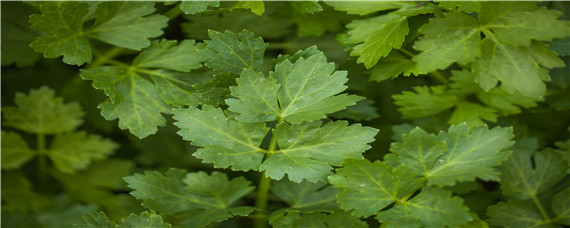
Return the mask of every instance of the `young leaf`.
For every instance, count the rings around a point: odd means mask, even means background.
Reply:
[[[36,155],[36,151],[30,149],[26,141],[17,133],[13,132],[1,131],[1,151],[2,149],[1,158],[2,169],[8,170],[17,169],[34,157]]]
[[[547,149],[540,152],[536,152],[536,147],[519,146],[506,162],[502,166],[501,172],[502,176],[500,183],[504,194],[508,196],[523,200],[535,197],[542,192],[550,188],[565,176],[568,165],[561,154],[552,149]]]
[[[254,189],[246,179],[242,177],[236,178],[229,180],[226,174],[214,172],[210,175],[203,172],[193,173],[189,173],[180,169],[170,169],[165,175],[156,171],[147,171],[143,174],[136,174],[132,176],[124,177],[130,188],[135,189],[130,193],[137,198],[143,200],[143,206],[160,212],[168,215],[176,213],[195,209],[199,209],[200,212],[189,218],[194,226],[204,226],[215,221],[222,221],[230,218],[236,215],[240,215],[244,216],[254,211],[256,208],[248,207],[231,207],[237,200],[250,192]]]
[[[51,144],[49,149],[46,153],[59,171],[66,173],[72,173],[78,169],[85,169],[92,161],[103,160],[119,147],[119,145],[111,140],[102,138],[97,135],[89,135],[84,132],[77,132],[73,133],[69,133],[56,135]]]
[[[271,190],[274,194],[283,200],[289,205],[291,209],[322,210],[326,210],[336,208],[340,207],[336,202],[336,194],[341,190],[334,189],[332,185],[328,185],[324,182],[311,183],[307,181],[297,183],[285,180],[276,182],[272,185]]]
[[[459,102],[459,98],[457,96],[450,94],[446,94],[445,87],[441,86],[434,86],[430,87],[424,86],[417,86],[413,88],[415,92],[403,91],[402,94],[396,94],[391,97],[396,101],[393,103],[401,107],[397,110],[402,113],[403,117],[413,119],[425,117],[433,115],[450,108],[454,106]]]
[[[267,44],[264,43],[262,37],[255,38],[254,34],[246,30],[242,30],[237,36],[232,32],[227,30],[223,33],[209,29],[208,34],[211,40],[205,40],[206,45],[206,49],[199,49],[198,52],[201,58],[206,61],[205,65],[219,72],[231,73],[239,75],[243,69],[251,69],[257,71],[260,69],[263,63],[263,57]]]
[[[102,211],[91,213],[90,213],[83,216],[83,221],[79,223],[75,223],[72,227],[90,228],[88,227],[101,228],[116,228],[117,224],[109,219],[106,214]]]
[[[340,210],[335,210],[330,213],[316,212],[306,213],[302,213],[294,211],[289,211],[283,212],[278,215],[274,215],[269,219],[269,223],[276,228],[310,227],[329,228],[341,227],[364,228],[368,227],[367,223],[363,221],[352,215],[348,212]]]
[[[2,111],[4,115],[5,122],[3,124],[29,133],[54,134],[70,132],[76,129],[83,122],[82,118],[84,114],[79,104],[75,103],[64,104],[62,98],[56,97],[54,91],[45,86],[38,89],[31,89],[28,94],[16,93],[14,101],[17,107],[3,107]]]
[[[348,33],[348,37],[345,42],[356,45],[352,47],[351,56],[359,56],[356,63],[364,63],[366,68],[370,68],[376,64],[381,57],[386,57],[393,47],[397,49],[401,47],[405,37],[409,31],[407,18],[398,15],[390,14],[384,15],[367,19],[358,20],[354,20],[346,26],[349,30]]]
[[[335,175],[329,177],[329,181],[336,187],[344,190],[337,195],[337,200],[345,210],[351,210],[354,215],[365,217],[375,214],[396,201],[404,200],[421,187],[421,180],[416,178],[416,174],[410,171],[405,167],[401,167],[393,169],[384,163],[377,161],[373,163],[367,160],[363,160],[347,159],[343,164],[343,168],[337,169]]]
[[[426,73],[439,69],[445,69],[453,63],[457,62],[461,64],[466,64],[472,61],[477,57],[481,55],[479,22],[476,19],[466,14],[459,12],[453,12],[445,15],[445,18],[434,18],[418,30],[425,36],[414,43],[414,49],[424,51],[412,58],[418,63],[418,71]]]
[[[320,5],[317,0],[310,0],[308,1],[290,1],[291,6],[295,9],[295,11],[301,14],[312,14],[316,12],[320,12],[324,10],[322,8]]]
[[[409,76],[413,73],[414,74],[419,74],[417,71],[417,63],[407,58],[400,54],[396,51],[392,51],[385,57],[380,59],[376,65],[369,71],[370,75],[370,80],[373,80],[379,82],[390,79],[393,79],[397,77],[401,74],[405,76]]]
[[[368,127],[363,127],[359,124],[355,124],[348,126],[348,122],[342,121],[330,122],[321,126],[321,121],[292,125],[285,123],[278,125],[274,133],[277,138],[277,144],[280,149],[267,159],[263,163],[259,168],[260,171],[265,171],[265,175],[274,179],[281,179],[286,173],[290,180],[296,182],[300,182],[304,179],[313,182],[324,180],[330,175],[331,165],[340,166],[345,158],[362,158],[362,153],[371,147],[367,144],[373,141],[378,130]]]
[[[237,80],[237,86],[231,86],[230,88],[232,96],[239,98],[239,99],[230,98],[225,101],[230,106],[229,110],[242,114],[238,118],[245,122],[266,122],[278,119],[280,117],[281,111],[279,107],[277,93],[280,87],[276,79],[270,77],[266,78],[263,74],[245,68]]]
[[[182,72],[189,72],[193,69],[196,69],[201,67],[199,56],[196,50],[195,40],[184,40],[178,44],[178,41],[171,41],[164,39],[158,41],[154,41],[152,46],[142,51],[133,61],[132,65],[141,68],[156,68],[167,69]]]
[[[463,205],[463,200],[458,197],[452,197],[450,192],[442,189],[430,187],[425,187],[418,195],[407,201],[400,202],[391,209],[377,213],[377,219],[381,222],[390,222],[391,227],[398,227],[391,224],[391,221],[396,221],[400,227],[406,225],[414,225],[418,222],[422,223],[422,227],[457,227],[471,220],[472,219],[468,212],[468,208]]]
[[[237,1],[232,5],[231,9],[241,9],[239,8],[245,9],[249,9],[254,13],[257,15],[262,15],[265,11],[265,5],[263,1]]]
[[[259,147],[263,139],[269,130],[264,123],[243,123],[237,120],[230,119],[225,115],[221,109],[205,105],[201,110],[196,108],[176,109],[173,111],[176,122],[174,124],[182,129],[177,133],[187,140],[191,140],[193,145],[205,147],[195,152],[194,156],[203,160],[207,163],[214,163],[214,167],[226,167],[231,166],[233,170],[241,170],[246,171],[252,169],[257,171],[264,155],[263,150]]]
[[[186,14],[194,14],[202,12],[207,10],[208,6],[214,7],[218,7],[220,3],[219,1],[182,1],[180,4],[180,9]]]
[[[492,108],[486,107],[472,102],[462,101],[457,104],[453,112],[453,113],[448,121],[449,124],[456,125],[460,124],[464,122],[473,127],[486,125],[485,124],[484,120],[491,122],[497,122],[497,117],[496,110]]]

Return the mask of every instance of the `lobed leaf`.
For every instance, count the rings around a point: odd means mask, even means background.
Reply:
[[[186,14],[194,14],[206,11],[209,6],[214,7],[218,7],[220,3],[219,1],[182,1],[180,4],[180,9]]]
[[[79,132],[69,133],[56,135],[46,153],[58,170],[64,173],[73,173],[75,170],[87,168],[92,161],[102,160],[113,153],[119,146],[118,144],[108,139],[104,139],[98,135],[90,135],[81,131]]]
[[[7,170],[17,169],[30,160],[35,157],[36,151],[29,148],[27,142],[17,133],[13,132],[1,131],[1,151],[2,149],[1,158],[1,164],[2,169]]]
[[[415,119],[430,116],[451,108],[455,106],[459,102],[459,98],[456,96],[451,94],[447,94],[444,86],[433,86],[429,87],[425,86],[417,86],[412,89],[416,92],[404,91],[400,94],[393,95],[392,98],[396,101],[393,103],[401,107],[397,109],[402,113],[404,118]]]
[[[283,180],[273,183],[271,190],[275,195],[287,203],[291,209],[300,210],[300,209],[313,210],[324,210],[338,208],[339,206],[336,202],[336,194],[341,191],[334,189],[332,185],[328,185],[324,182],[313,183],[306,181],[299,183]]]
[[[287,211],[274,216],[269,219],[269,223],[274,227],[279,228],[310,227],[328,228],[341,227],[345,227],[364,228],[369,226],[365,222],[352,215],[348,212],[340,210],[335,210],[329,213],[318,212],[302,213],[295,211]]]
[[[324,10],[322,8],[320,5],[317,0],[311,0],[307,1],[291,1],[289,2],[295,11],[301,14],[312,14],[316,12],[320,12]]]

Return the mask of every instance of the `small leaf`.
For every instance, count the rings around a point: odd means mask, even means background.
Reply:
[[[106,214],[102,211],[101,211],[93,213],[89,213],[83,216],[83,222],[77,223],[75,223],[73,227],[80,228],[86,228],[90,227],[101,228],[116,228],[117,224],[109,219]]]
[[[28,94],[16,93],[14,101],[17,107],[3,107],[2,111],[4,115],[4,125],[12,127],[29,133],[42,134],[56,134],[70,132],[76,129],[83,122],[82,118],[84,114],[79,104],[75,103],[64,104],[62,98],[54,97],[56,92],[45,86],[38,89],[31,89]]]
[[[482,126],[486,123],[482,121],[497,122],[497,118],[498,116],[495,109],[483,106],[472,102],[463,101],[458,103],[453,112],[448,122],[449,124],[456,125],[460,124],[464,122],[473,127]]]
[[[202,12],[207,10],[208,6],[214,7],[218,7],[220,3],[219,1],[182,1],[180,4],[180,9],[186,14],[194,14]]]
[[[237,81],[237,86],[230,86],[231,95],[239,99],[230,98],[225,101],[230,106],[228,110],[242,114],[238,116],[239,120],[246,122],[267,122],[275,120],[279,117],[281,111],[278,103],[277,92],[280,87],[276,79],[270,77],[266,78],[262,73],[258,73],[252,70],[244,69]]]
[[[151,211],[150,213],[147,211],[143,211],[138,215],[132,214],[127,217],[128,218],[122,219],[123,224],[117,226],[117,228],[136,228],[140,227],[151,228],[170,228],[171,226],[170,224],[166,223],[164,223],[161,216]]]
[[[243,1],[238,1],[232,5],[231,9],[238,9],[240,8],[249,9],[254,13],[257,15],[262,15],[265,11],[265,6],[264,2],[260,0],[254,1],[245,1],[241,0]]]
[[[412,89],[416,92],[404,91],[400,94],[393,95],[392,98],[396,101],[393,103],[401,107],[397,109],[402,113],[404,118],[415,119],[434,115],[438,113],[451,108],[459,103],[459,99],[457,96],[447,93],[444,86],[433,86],[429,87],[425,86],[417,86]]]
[[[75,170],[87,168],[92,161],[102,160],[113,153],[119,146],[118,144],[108,139],[104,139],[97,135],[89,135],[84,132],[74,132],[76,133],[71,133],[56,135],[51,144],[49,149],[46,153],[59,171],[66,173],[73,173]]]
[[[13,132],[1,131],[1,148],[2,152],[1,155],[2,169],[7,170],[17,169],[30,160],[36,155],[36,151],[29,148],[28,143],[17,133]]]
[[[263,63],[263,56],[267,46],[260,37],[255,38],[254,34],[246,30],[242,30],[237,36],[232,32],[227,30],[223,33],[212,30],[208,30],[208,34],[211,40],[205,40],[206,45],[206,49],[199,49],[198,52],[201,58],[206,61],[205,65],[213,69],[218,72],[223,72],[237,74],[239,75],[243,69],[251,69],[257,71],[260,69]]]
[[[177,41],[171,41],[164,39],[161,40],[153,42],[151,47],[144,50],[133,60],[133,66],[144,68],[157,68],[168,69],[183,72],[189,72],[193,69],[196,69],[201,67],[199,56],[196,50],[195,40],[183,40],[179,45]]]

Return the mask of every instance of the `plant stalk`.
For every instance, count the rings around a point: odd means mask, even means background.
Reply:
[[[171,20],[177,17],[184,12],[180,9],[180,3],[177,4],[175,4],[171,9],[164,13],[164,16],[168,17]]]
[[[92,68],[97,67],[103,65],[108,62],[112,60],[119,55],[120,55],[124,48],[119,47],[115,47],[103,55],[97,57],[97,58],[93,63],[88,65],[87,68]]]

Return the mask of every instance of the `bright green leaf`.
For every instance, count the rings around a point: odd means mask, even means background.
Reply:
[[[16,93],[14,101],[17,107],[2,107],[4,120],[3,125],[12,127],[29,133],[42,134],[56,134],[74,131],[83,122],[82,118],[84,114],[79,104],[75,103],[64,104],[63,99],[55,96],[55,92],[46,86],[38,89],[31,89],[28,94]]]
[[[237,8],[241,8],[250,9],[251,11],[252,12],[258,15],[262,15],[265,11],[265,6],[264,2],[260,0],[254,1],[245,1],[241,0],[243,1],[238,1],[230,8],[234,9]]]
[[[356,63],[364,63],[366,68],[370,68],[376,64],[381,57],[387,56],[393,48],[397,49],[402,46],[405,37],[409,31],[407,18],[400,16],[391,14],[387,14],[381,16],[359,20],[354,20],[346,26],[349,30],[348,33],[348,37],[345,42],[356,45],[352,47],[351,56],[359,56]]]
[[[375,214],[382,209],[397,201],[402,199],[413,193],[421,187],[421,180],[416,178],[416,174],[403,167],[393,169],[386,164],[378,161],[373,163],[367,160],[361,160],[347,159],[344,163],[342,168],[336,170],[336,174],[329,177],[329,181],[336,187],[344,190],[337,195],[337,200],[345,210],[351,210],[354,215],[366,217]]]
[[[330,122],[321,126],[320,120],[315,122],[292,125],[285,123],[279,124],[274,132],[280,150],[275,152],[272,156],[265,160],[259,168],[261,171],[265,171],[266,175],[274,179],[281,179],[286,173],[290,180],[296,182],[300,182],[304,179],[313,182],[324,180],[330,175],[331,165],[340,166],[345,158],[362,158],[362,153],[371,147],[367,144],[373,141],[378,130],[368,127],[363,127],[359,124],[355,124],[348,126],[348,122],[342,121]]]
[[[481,9],[481,3],[476,1],[437,1],[439,5],[444,7],[448,9],[456,9],[456,8],[461,11],[468,13],[479,12]]]
[[[564,61],[558,57],[557,53],[549,49],[548,45],[542,42],[533,42],[532,45],[528,46],[521,47],[522,50],[526,52],[529,56],[533,57],[536,62],[546,68],[550,69],[558,67],[564,67],[565,65]]]
[[[24,164],[33,158],[36,154],[35,150],[30,149],[26,141],[17,133],[13,132],[1,131],[1,148],[2,152],[1,155],[2,169],[8,170],[21,168],[20,167]]]
[[[540,214],[532,203],[515,200],[511,200],[506,202],[500,202],[497,204],[490,206],[487,212],[489,219],[486,221],[492,226],[515,228],[518,227],[533,227],[544,228],[549,227],[544,222]]]
[[[542,192],[550,188],[565,176],[568,165],[561,154],[552,149],[547,149],[540,152],[536,152],[536,147],[522,146],[518,146],[508,160],[503,164],[502,169],[501,188],[504,194],[515,198],[523,200],[535,197]]]
[[[129,187],[135,189],[130,193],[137,198],[143,200],[143,205],[148,208],[158,211],[165,214],[172,214],[199,208],[201,212],[188,219],[200,224],[193,223],[192,226],[204,226],[211,222],[224,220],[232,217],[238,215],[244,216],[254,211],[251,207],[239,207],[229,208],[239,199],[253,190],[251,183],[244,178],[240,177],[229,180],[226,174],[215,172],[210,175],[203,172],[193,173],[189,173],[180,169],[170,169],[165,175],[156,171],[147,171],[143,174],[137,174],[124,178]]]
[[[180,9],[186,14],[194,14],[202,12],[207,10],[208,6],[214,7],[218,7],[220,3],[219,1],[182,1],[180,4]]]
[[[451,192],[437,188],[429,187],[425,187],[418,195],[407,201],[400,202],[392,208],[388,210],[379,212],[376,218],[381,222],[388,222],[392,220],[398,220],[401,226],[408,223],[409,219],[412,225],[418,221],[425,227],[456,227],[471,220],[472,219],[468,212],[468,208],[463,205],[463,200],[458,197],[451,197]]]
[[[123,224],[122,225],[118,225],[117,228],[137,228],[141,227],[150,228],[169,228],[172,226],[168,223],[164,223],[161,216],[153,212],[143,211],[138,215],[132,214],[130,215],[126,218],[122,220]]]
[[[73,227],[80,228],[87,228],[91,227],[100,228],[116,228],[117,224],[109,219],[105,213],[101,211],[93,213],[89,213],[83,216],[83,221],[79,223],[75,223]]]
[[[243,69],[251,69],[256,71],[260,69],[263,63],[263,56],[267,46],[260,37],[255,38],[254,34],[246,30],[242,30],[237,36],[232,32],[227,30],[223,33],[209,29],[208,34],[211,40],[205,40],[206,45],[206,49],[199,49],[198,52],[201,58],[206,61],[205,65],[219,72],[224,72],[237,74],[239,75]]]
[[[244,69],[237,81],[237,86],[230,86],[231,95],[239,99],[230,98],[225,101],[230,106],[229,110],[234,112],[241,113],[237,119],[247,122],[267,122],[278,119],[281,111],[278,103],[277,92],[280,87],[276,79],[270,77],[266,78],[262,73],[258,73],[252,70]]]
[[[400,75],[409,76],[413,73],[414,74],[418,74],[417,69],[417,63],[416,63],[400,54],[400,53],[396,51],[392,51],[385,57],[380,59],[376,65],[370,70],[370,80],[373,80],[379,82],[390,79],[394,79]]]
[[[404,91],[400,94],[393,95],[392,98],[396,101],[393,103],[401,107],[397,109],[402,113],[404,118],[415,119],[430,116],[451,108],[459,103],[459,99],[457,96],[446,93],[445,87],[441,86],[434,86],[430,87],[424,86],[417,86],[413,88],[415,92],[408,91]]]
[[[192,141],[193,145],[205,147],[195,152],[194,156],[201,159],[206,163],[214,163],[214,167],[226,167],[231,166],[233,170],[241,170],[246,171],[252,169],[257,171],[265,153],[259,146],[262,140],[269,130],[264,123],[243,123],[239,121],[227,118],[221,109],[205,105],[201,110],[196,108],[176,109],[173,111],[176,122],[174,124],[182,129],[177,133],[187,140]]]
[[[312,14],[314,13],[323,11],[322,7],[320,5],[317,0],[307,0],[305,1],[289,1],[289,2],[295,11],[301,14]]]
[[[419,31],[424,34],[423,38],[414,43],[414,49],[423,51],[412,59],[418,63],[418,71],[425,73],[431,72],[438,69],[445,69],[453,63],[466,64],[472,61],[477,57],[481,55],[480,40],[480,33],[479,24],[476,19],[466,14],[459,12],[447,13],[444,18],[434,18],[420,28]]]
[[[358,101],[355,105],[347,107],[347,109],[336,112],[329,115],[330,117],[338,119],[350,119],[358,121],[369,121],[376,118],[380,116],[377,112],[376,108],[374,105],[374,101],[369,99]]]
[[[486,125],[483,120],[491,122],[497,122],[497,117],[496,110],[492,108],[486,107],[476,103],[464,101],[458,103],[453,112],[448,122],[449,124],[456,125],[460,124],[464,122],[473,127]]]
[[[49,149],[46,153],[59,171],[66,173],[72,173],[78,169],[85,169],[93,161],[102,160],[113,153],[119,146],[119,145],[109,139],[104,139],[97,135],[90,135],[83,132],[77,132],[75,133],[69,133],[56,135],[51,144]]]
[[[148,39],[162,35],[162,29],[167,26],[168,18],[159,14],[148,15],[155,11],[154,2],[149,2],[135,1],[131,2],[125,1],[111,1],[98,4],[96,14],[96,19],[93,25],[89,30],[85,32],[87,36],[98,39],[107,43],[126,48],[137,50],[147,47],[152,43]]]

